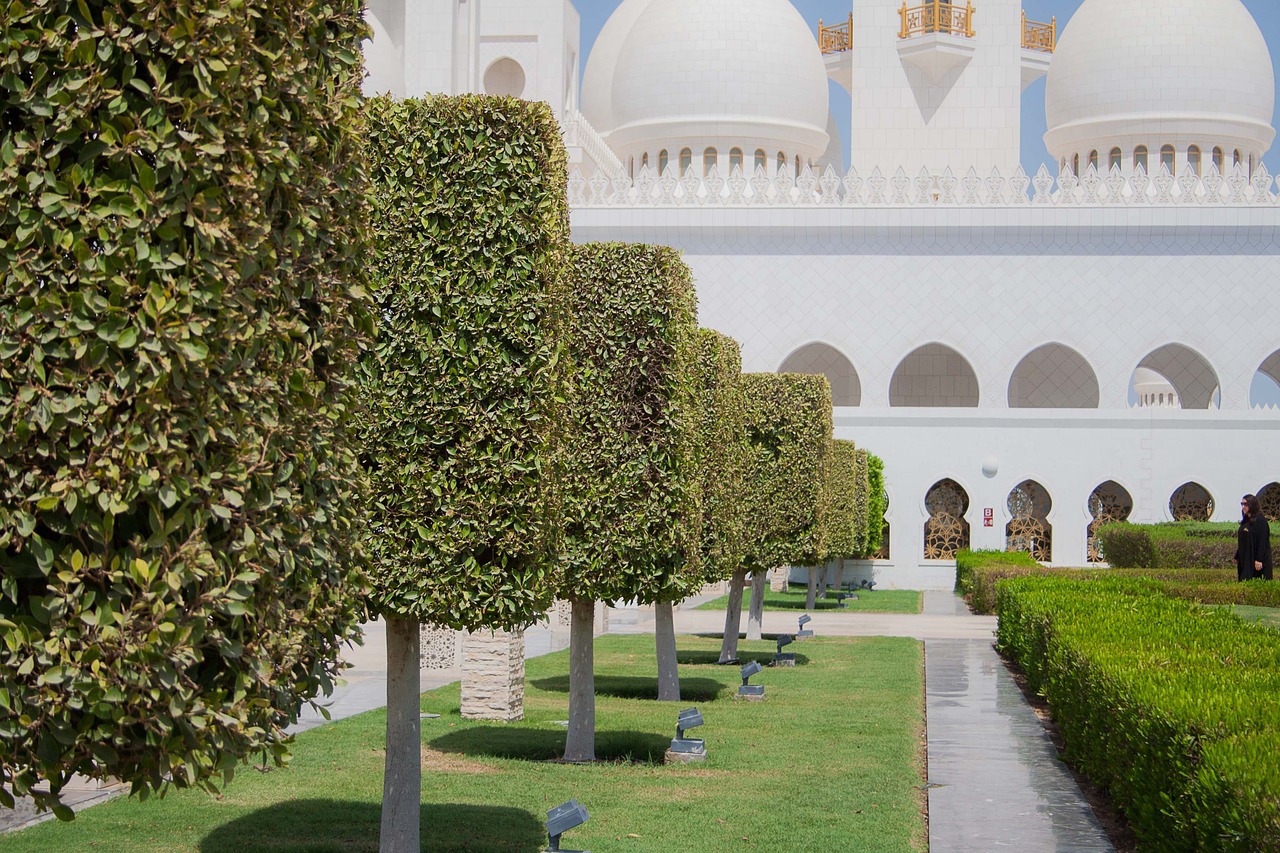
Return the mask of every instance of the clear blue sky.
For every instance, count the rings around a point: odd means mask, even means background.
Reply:
[[[1045,132],[1044,103],[1044,80],[1040,80],[1028,88],[1023,96],[1023,122],[1022,159],[1025,171],[1032,175],[1044,162],[1056,174],[1042,140]],[[582,55],[587,56],[600,28],[622,0],[573,0],[582,17]],[[1268,40],[1276,66],[1280,67],[1280,3],[1275,0],[1243,0]],[[816,32],[818,20],[839,21],[846,19],[852,6],[850,0],[791,0]],[[1047,21],[1056,14],[1060,32],[1082,0],[1024,0],[1024,7],[1031,20]],[[1280,173],[1280,147],[1274,147],[1264,160],[1272,174]],[[849,125],[848,106],[841,110],[837,106],[837,117],[840,127],[847,129]],[[1151,0],[1154,14],[1158,14],[1159,0]],[[1280,102],[1276,113],[1280,116]]]

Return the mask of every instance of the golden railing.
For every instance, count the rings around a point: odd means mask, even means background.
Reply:
[[[1025,11],[1022,11],[1022,45],[1024,49],[1053,53],[1056,47],[1056,16],[1053,17],[1049,23],[1036,22],[1027,20]]]
[[[822,20],[819,21],[819,44],[823,55],[834,54],[849,51],[853,49],[853,17],[851,13],[847,22],[832,26],[825,26]]]
[[[903,39],[916,35],[941,33],[972,38],[975,34],[973,26],[974,8],[970,2],[962,7],[946,0],[931,0],[925,4],[909,7],[904,3],[901,9],[901,28],[899,36]]]

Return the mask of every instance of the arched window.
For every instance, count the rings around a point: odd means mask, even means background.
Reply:
[[[691,169],[692,159],[692,152],[690,148],[685,148],[681,151],[679,163],[680,175],[683,176]]]
[[[1252,154],[1249,157],[1248,165],[1249,171],[1249,176],[1252,177],[1256,168],[1256,155]]]
[[[1197,176],[1202,176],[1202,157],[1200,147],[1193,145],[1188,148],[1187,159],[1189,169]]]
[[[1194,482],[1188,482],[1179,487],[1170,498],[1169,507],[1170,515],[1174,521],[1208,522],[1213,515],[1216,506],[1212,495],[1201,484]]]
[[[816,342],[805,345],[791,354],[778,369],[778,373],[819,374],[827,378],[831,389],[833,406],[860,406],[861,394],[860,379],[853,365],[846,356],[827,344]]]
[[[1223,149],[1220,147],[1214,147],[1212,154],[1212,163],[1220,175],[1222,173],[1224,162],[1224,158]]]
[[[1072,165],[1072,174],[1078,177],[1080,172],[1080,156],[1078,153],[1073,156]]]
[[[798,177],[802,170],[802,166],[801,159],[798,154],[795,158],[795,173]]]
[[[1133,499],[1127,490],[1116,481],[1108,481],[1096,487],[1089,499],[1088,506],[1092,519],[1087,529],[1087,544],[1088,562],[1093,563],[1105,562],[1105,558],[1098,532],[1101,527],[1107,524],[1127,521],[1134,507]]]
[[[1090,152],[1088,163],[1096,171],[1099,166],[1099,152],[1095,149]]]
[[[967,360],[953,349],[942,344],[932,342],[916,349],[899,364],[892,377],[890,387],[890,407],[954,407],[975,408],[979,406],[979,386],[975,372]]]
[[[660,151],[658,158],[658,168],[659,176],[666,172],[669,164],[669,155],[667,150],[664,149]]]
[[[1111,149],[1109,157],[1109,164],[1108,169],[1109,171],[1121,168],[1123,155],[1122,150],[1118,147]]]
[[[730,169],[731,173],[735,169],[741,171],[743,167],[743,152],[741,148],[736,148],[736,147],[730,150]]]
[[[1006,527],[1006,550],[1027,552],[1037,561],[1049,563],[1052,559],[1052,525],[1046,520],[1052,507],[1052,500],[1047,490],[1039,483],[1033,480],[1026,480],[1013,489],[1007,498],[1010,520]]]
[[[641,168],[643,169],[649,166],[649,156],[647,152],[642,155],[641,162]]]
[[[965,516],[969,508],[969,498],[965,489],[950,478],[939,481],[926,494],[925,503],[929,516],[924,525],[925,547],[923,557],[928,560],[953,560],[958,551],[968,548],[970,543],[970,528]]]
[[[767,170],[767,155],[764,149],[757,149],[754,156],[754,171]]]
[[[1239,149],[1235,149],[1233,153],[1233,168],[1237,167],[1241,164],[1242,160],[1241,153]]]
[[[518,62],[506,56],[492,63],[485,72],[483,79],[484,88],[486,93],[492,95],[501,95],[519,98],[523,95],[526,87],[526,75],[524,70]]]
[[[1149,154],[1147,146],[1138,146],[1134,152],[1134,159],[1133,161],[1135,170],[1140,166],[1144,172],[1149,172]]]
[[[781,171],[786,168],[786,156],[784,152],[778,151],[776,160],[777,170]]]
[[[1171,145],[1164,145],[1161,150],[1161,163],[1171,176],[1176,174],[1176,155],[1175,148]]]
[[[717,167],[718,163],[718,152],[716,148],[712,147],[707,147],[704,152],[703,172],[704,176],[709,175],[712,169]]]
[[[1065,173],[1067,169],[1067,158],[1063,157],[1059,165],[1060,174]]]
[[[1098,408],[1100,399],[1100,388],[1095,372],[1082,355],[1065,345],[1053,343],[1041,346],[1024,357],[1012,374],[1008,390],[1008,404],[1010,408]]]

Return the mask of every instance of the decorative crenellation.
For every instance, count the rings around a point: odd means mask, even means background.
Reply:
[[[1243,163],[1222,176],[1212,164],[1203,176],[1187,173],[1175,178],[1163,162],[1153,178],[1140,167],[1131,175],[1123,175],[1118,168],[1104,175],[1091,165],[1081,178],[1064,170],[1056,180],[1044,166],[1030,179],[1020,166],[1007,179],[997,168],[983,178],[972,167],[959,178],[949,168],[938,174],[923,168],[913,179],[901,168],[888,178],[877,168],[865,179],[855,167],[842,176],[829,166],[824,172],[805,167],[796,178],[785,169],[772,178],[761,168],[749,178],[736,166],[726,180],[714,166],[703,178],[691,167],[681,179],[671,167],[659,176],[648,166],[641,168],[633,179],[619,171],[611,175],[599,170],[588,181],[576,167],[568,180],[569,202],[573,208],[754,207],[1023,207],[1211,206],[1216,207],[1276,206],[1275,179],[1263,166],[1250,175]]]

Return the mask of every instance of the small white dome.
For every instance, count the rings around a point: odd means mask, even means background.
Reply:
[[[598,131],[606,133],[614,127],[612,100],[613,83],[619,57],[624,43],[632,28],[652,2],[652,0],[623,0],[601,29],[591,49],[583,76],[581,98],[582,112],[592,126]]]
[[[1273,142],[1274,71],[1270,53],[1259,27],[1239,0],[1085,0],[1063,31],[1050,67],[1046,89],[1047,147],[1059,159],[1093,149],[1103,150],[1101,167],[1106,167],[1107,147],[1123,147],[1127,156],[1135,145],[1146,145],[1151,151],[1151,164],[1158,164],[1159,146],[1221,146],[1261,157]]]
[[[608,38],[595,49],[605,51],[597,63],[594,51],[584,86],[584,111],[613,148],[625,158],[668,149],[673,163],[683,147],[690,147],[699,163],[706,148],[717,148],[723,158],[732,146],[745,148],[748,169],[754,148],[764,148],[772,160],[778,151],[806,162],[819,160],[826,150],[829,97],[826,71],[816,40],[804,19],[788,0],[627,0],[601,32]],[[609,79],[610,104],[603,104],[604,80]]]

